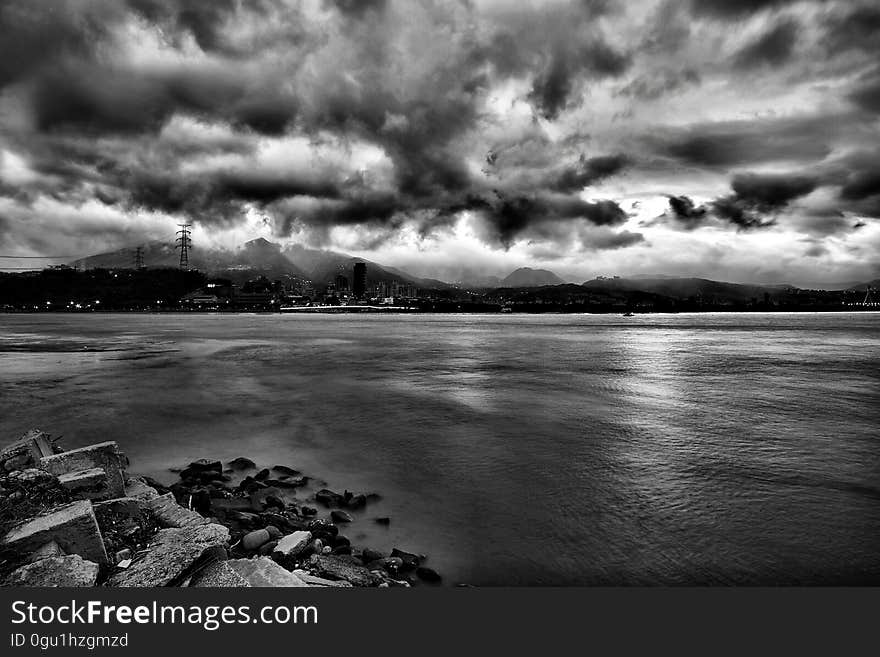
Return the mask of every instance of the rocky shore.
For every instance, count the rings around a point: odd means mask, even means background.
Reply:
[[[425,564],[426,557],[395,548],[390,554],[352,543],[344,531],[355,513],[363,513],[378,496],[346,491],[339,493],[324,488],[308,494],[309,478],[287,464],[262,467],[243,456],[226,463],[210,459],[200,459],[178,470],[179,480],[169,486],[128,472],[128,460],[113,440],[64,452],[47,433],[34,429],[0,450],[0,580],[3,586],[151,587],[162,586],[232,587],[386,587],[441,583],[441,576]],[[374,517],[371,521],[388,525],[388,517]]]

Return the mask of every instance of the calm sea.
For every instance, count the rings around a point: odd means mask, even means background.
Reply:
[[[731,314],[615,316],[425,315],[409,316],[139,315],[0,315],[0,439],[12,439],[33,425],[63,437],[67,448],[115,438],[129,455],[135,470],[172,482],[170,468],[200,457],[249,457],[263,465],[286,464],[324,479],[331,488],[381,493],[383,499],[359,515],[346,533],[356,543],[425,553],[449,583],[532,585],[541,584],[880,583],[880,314]],[[374,524],[373,516],[391,516],[390,528]]]

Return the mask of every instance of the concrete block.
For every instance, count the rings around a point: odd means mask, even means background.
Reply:
[[[251,587],[307,587],[306,583],[292,573],[286,570],[267,557],[260,557],[252,559],[240,559],[230,560],[225,563],[247,581]]]
[[[141,501],[142,507],[152,514],[160,526],[167,528],[176,528],[189,527],[208,524],[208,520],[199,514],[178,504],[171,493],[167,493],[154,498]]]
[[[87,470],[77,471],[59,475],[58,478],[59,484],[75,497],[81,499],[102,500],[115,496],[109,491],[106,472],[101,468],[92,468]]]
[[[5,582],[5,586],[34,587],[92,587],[96,585],[99,568],[98,564],[84,559],[77,554],[49,557],[21,567],[14,571]]]
[[[101,468],[106,472],[108,493],[105,499],[121,497],[125,496],[124,485],[124,476],[125,458],[115,441],[109,441],[42,458],[40,462],[40,467],[57,476],[95,468]]]
[[[315,576],[304,570],[295,570],[291,572],[308,585],[312,587],[335,587],[350,588],[354,586],[350,582],[343,580],[331,580]]]
[[[57,508],[50,512],[32,519],[12,529],[0,541],[0,548],[7,549],[19,554],[23,554],[35,551],[49,541],[55,541],[66,554],[78,554],[84,558],[99,564],[106,564],[109,560],[93,509],[90,501],[81,500]]]
[[[144,551],[137,554],[134,561],[128,569],[115,573],[108,582],[108,586],[129,587],[156,587],[174,585],[187,577],[189,573],[206,554],[213,560],[217,552],[225,552],[224,547],[229,541],[229,531],[224,527],[213,523],[185,528],[169,528],[160,530]]]
[[[48,434],[32,428],[16,441],[0,449],[0,465],[6,471],[20,470],[37,466],[43,457],[51,456],[54,452]]]
[[[160,496],[156,489],[150,486],[141,479],[139,478],[132,478],[125,484],[125,497],[141,499],[150,499]]]
[[[189,586],[192,587],[227,588],[250,587],[250,583],[235,570],[229,566],[227,561],[221,561],[212,563],[194,575],[191,580]]]

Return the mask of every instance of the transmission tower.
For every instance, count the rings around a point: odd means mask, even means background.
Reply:
[[[141,246],[136,247],[134,256],[135,260],[135,270],[141,270],[145,268],[144,263],[144,248],[145,247]]]
[[[875,290],[869,285],[866,290],[866,294],[864,299],[862,303],[863,306],[874,306],[877,302],[873,299],[872,294]]]
[[[181,269],[188,269],[188,251],[192,248],[192,241],[190,237],[190,232],[191,224],[186,223],[184,224],[179,224],[181,229],[176,234],[180,236],[176,238],[177,246],[181,250],[180,257],[180,263],[179,265]]]

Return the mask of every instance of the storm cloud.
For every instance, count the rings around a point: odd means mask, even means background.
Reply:
[[[541,264],[537,256],[570,268],[573,281],[609,268],[659,271],[686,248],[700,267],[710,267],[719,239],[745,281],[759,249],[768,257],[786,240],[812,239],[808,257],[841,278],[859,275],[877,255],[862,237],[859,247],[844,243],[854,231],[873,236],[880,217],[876,121],[880,106],[880,13],[874,3],[837,0],[694,0],[690,1],[540,0],[530,4],[495,0],[76,0],[7,0],[0,4],[0,244],[8,252],[53,251],[52,231],[80,250],[124,247],[129,239],[162,238],[181,220],[195,223],[197,239],[218,239],[257,227],[279,240],[314,237],[323,244],[374,254],[440,250],[449,257],[520,258],[519,264]]]

